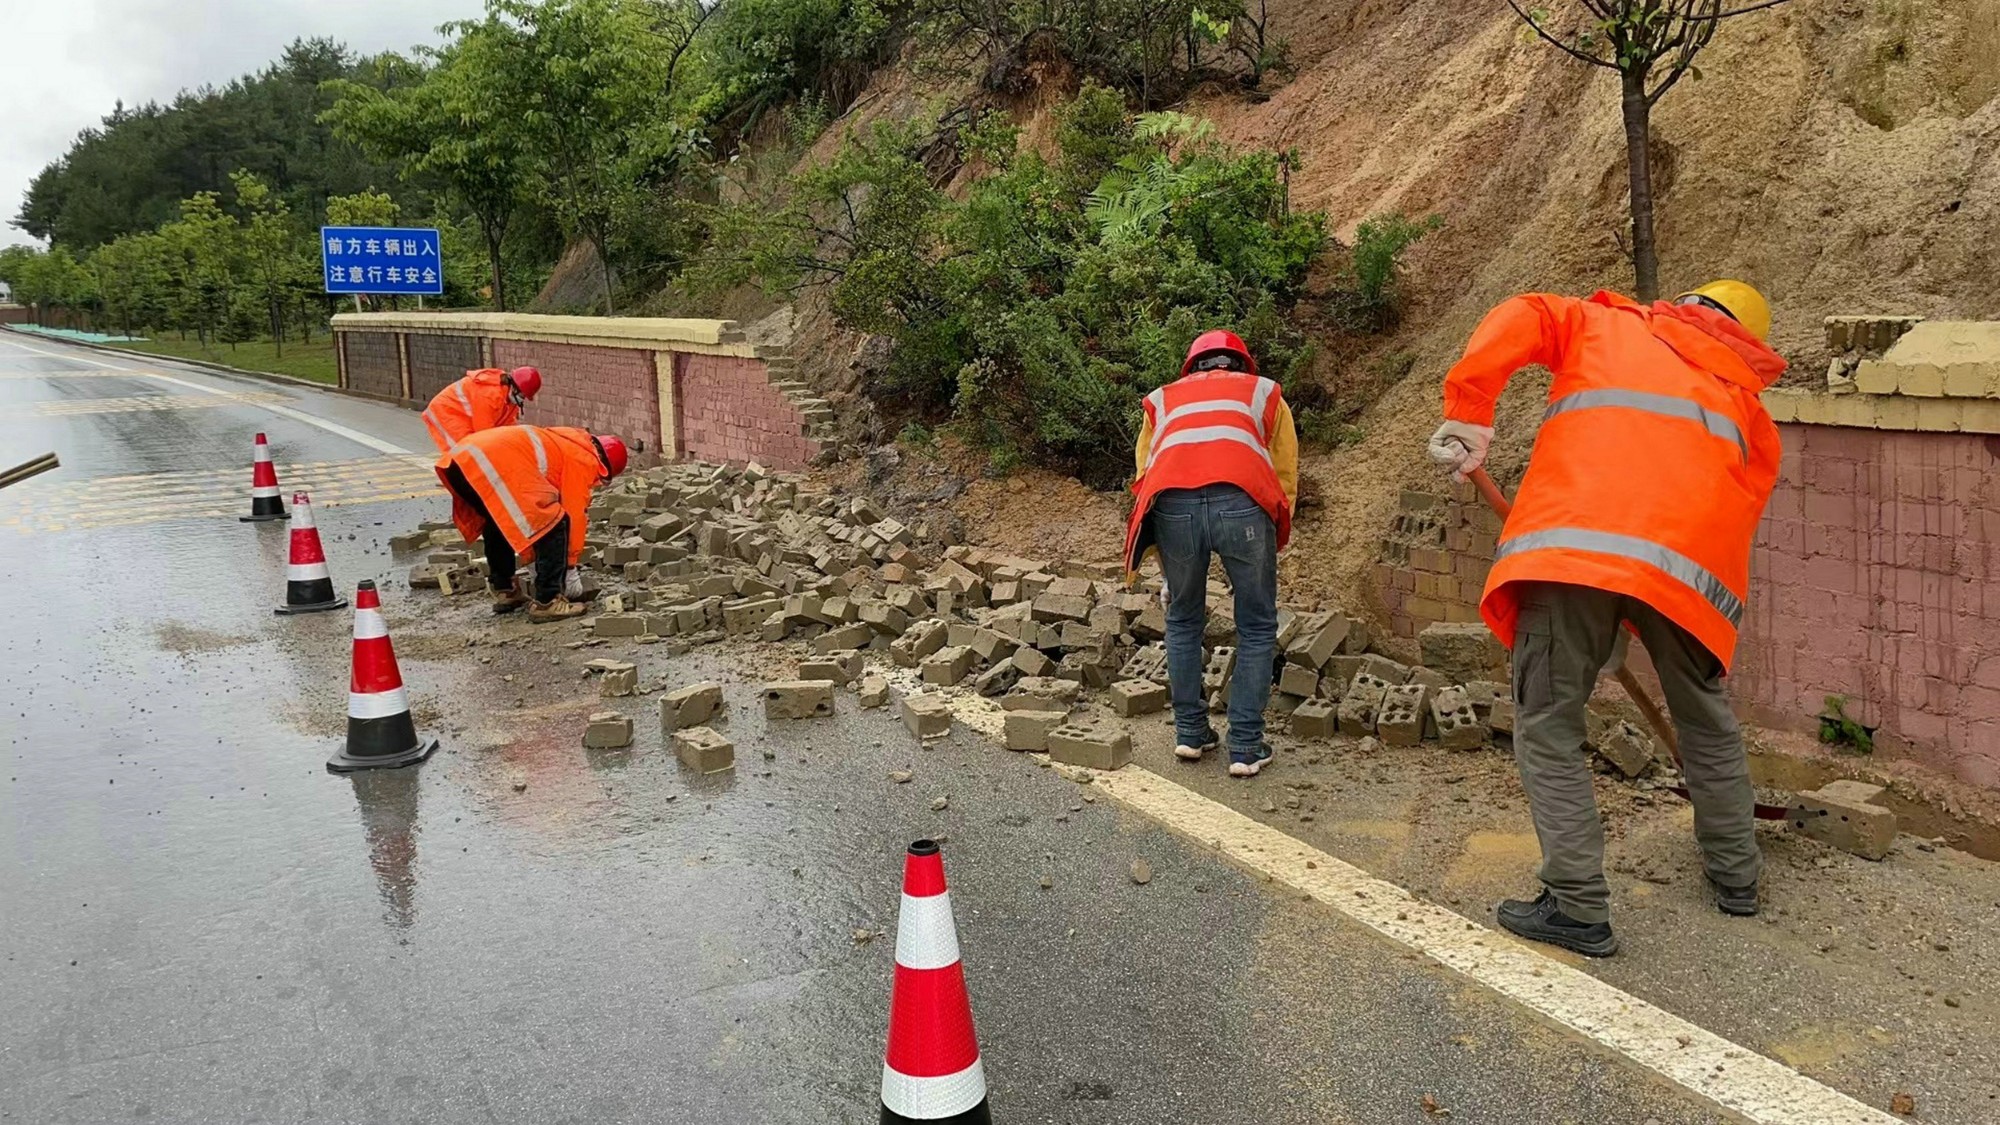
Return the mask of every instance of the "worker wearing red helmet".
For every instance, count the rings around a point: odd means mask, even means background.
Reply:
[[[588,506],[595,487],[625,471],[628,451],[621,439],[575,428],[511,425],[473,432],[450,448],[436,463],[436,471],[454,498],[453,519],[467,542],[484,539],[495,613],[509,613],[527,603],[531,622],[571,619],[585,612],[576,570],[585,542]],[[517,555],[532,549],[535,559],[531,599],[520,592],[514,581]]]
[[[508,373],[494,367],[475,370],[444,388],[431,401],[421,415],[440,452],[448,451],[471,433],[517,423],[526,403],[534,399],[542,385],[541,373],[532,366],[521,366]]]
[[[1210,330],[1193,341],[1179,379],[1146,395],[1136,453],[1135,503],[1128,527],[1125,554],[1127,572],[1136,572],[1148,552],[1158,548],[1166,590],[1166,642],[1178,757],[1195,762],[1220,741],[1211,727],[1202,688],[1207,580],[1211,556],[1220,557],[1234,592],[1237,654],[1228,707],[1229,775],[1253,778],[1271,757],[1262,718],[1271,690],[1277,631],[1277,554],[1288,542],[1297,489],[1297,440],[1293,417],[1276,382],[1259,375],[1253,356],[1234,333]]]

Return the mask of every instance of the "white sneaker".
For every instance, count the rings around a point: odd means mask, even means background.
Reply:
[[[1174,753],[1177,758],[1187,761],[1199,761],[1207,751],[1216,748],[1219,744],[1219,738],[1211,734],[1210,740],[1198,746],[1193,746],[1182,744],[1175,745]]]

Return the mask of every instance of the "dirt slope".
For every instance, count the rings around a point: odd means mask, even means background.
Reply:
[[[1535,288],[1582,294],[1600,286],[1630,289],[1630,271],[1615,240],[1625,209],[1625,173],[1615,74],[1581,66],[1528,36],[1502,0],[1272,0],[1274,19],[1289,40],[1298,75],[1260,105],[1218,95],[1196,105],[1237,145],[1300,148],[1305,164],[1292,182],[1295,205],[1326,210],[1343,236],[1364,216],[1395,209],[1442,214],[1447,226],[1411,254],[1411,310],[1396,345],[1418,356],[1414,372],[1371,410],[1360,447],[1313,462],[1328,506],[1302,529],[1288,566],[1295,581],[1353,590],[1401,482],[1428,478],[1419,447],[1436,420],[1440,378],[1482,313],[1511,293]],[[1808,380],[1823,368],[1819,322],[1827,314],[1870,311],[1977,317],[2000,314],[2000,0],[1798,0],[1789,6],[1729,22],[1703,58],[1704,80],[1683,82],[1656,110],[1663,284],[1687,287],[1714,276],[1737,275],[1764,287],[1779,309],[1775,341]],[[1524,379],[1503,410],[1500,468],[1513,469],[1525,455],[1544,386]]]
[[[1297,148],[1303,160],[1291,183],[1294,206],[1325,210],[1343,238],[1366,216],[1392,210],[1442,215],[1447,225],[1410,253],[1405,327],[1357,358],[1351,344],[1326,348],[1319,377],[1339,378],[1338,366],[1401,350],[1417,357],[1413,370],[1362,419],[1366,437],[1356,448],[1307,460],[1323,506],[1304,513],[1285,565],[1288,592],[1366,607],[1366,570],[1400,484],[1435,481],[1421,457],[1422,438],[1435,426],[1440,378],[1485,310],[1518,290],[1630,289],[1630,270],[1616,241],[1624,220],[1625,167],[1615,74],[1578,65],[1527,34],[1502,0],[1271,0],[1273,26],[1288,41],[1295,74],[1258,103],[1218,90],[1188,107],[1216,121],[1222,137],[1241,147]],[[1740,276],[1765,288],[1777,306],[1776,345],[1795,362],[1793,381],[1813,381],[1824,367],[1819,324],[1826,314],[1869,312],[2000,318],[2000,0],[1796,0],[1787,6],[1729,22],[1703,57],[1704,80],[1682,82],[1654,115],[1663,284],[1683,288],[1717,276]],[[1115,506],[1070,504],[1038,477],[1029,489],[976,488],[955,502],[972,534],[1035,525],[1039,539],[1113,556],[1119,531]],[[905,61],[887,70],[806,159],[824,158],[845,128],[947,108],[974,94],[970,82]],[[823,358],[822,386],[845,402],[863,379],[847,362],[858,342],[828,323],[822,303],[809,297],[799,308],[800,353]],[[1495,467],[1504,479],[1519,474],[1546,383],[1526,375],[1504,401]],[[1014,104],[1032,139],[1074,76],[1050,65],[1043,86]],[[852,442],[865,447],[892,436],[864,410],[854,412]]]

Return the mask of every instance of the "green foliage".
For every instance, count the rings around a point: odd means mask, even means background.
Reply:
[[[1340,311],[1351,326],[1368,331],[1384,331],[1394,326],[1400,316],[1399,271],[1401,257],[1414,243],[1443,226],[1441,217],[1433,215],[1414,220],[1399,212],[1369,218],[1358,225],[1348,267],[1343,276]]]
[[[355,194],[330,198],[327,202],[326,211],[327,225],[342,226],[391,226],[397,224],[400,209],[389,194],[370,191],[364,191]]]
[[[996,58],[987,81],[1003,85],[1050,45],[1090,76],[1135,99],[1143,109],[1176,103],[1195,83],[1208,78],[1235,78],[1254,87],[1269,68],[1282,65],[1283,44],[1267,38],[1266,0],[988,0],[977,4],[959,0],[914,0],[916,29],[943,46],[977,44]]]
[[[706,33],[703,48],[689,61],[695,72],[688,114],[711,132],[739,136],[753,131],[764,116],[785,106],[806,103],[843,111],[866,85],[875,67],[887,62],[901,26],[896,4],[879,0],[730,0],[720,5]]]
[[[1847,698],[1830,694],[1823,699],[1825,709],[1819,717],[1819,741],[1855,754],[1872,754],[1874,747],[1873,738],[1874,728],[1864,726],[1845,714]]]
[[[990,119],[967,131],[992,168],[956,202],[931,181],[922,158],[932,137],[919,123],[890,124],[849,138],[837,157],[796,177],[788,203],[775,214],[728,210],[716,219],[717,243],[745,249],[711,268],[709,284],[724,285],[755,277],[779,292],[815,280],[830,281],[834,313],[849,327],[892,337],[894,356],[873,390],[885,401],[926,418],[951,413],[968,437],[1108,486],[1128,475],[1141,395],[1177,376],[1187,346],[1201,330],[1228,325],[1245,335],[1267,374],[1284,381],[1304,362],[1308,350],[1288,317],[1310,267],[1326,244],[1323,216],[1286,214],[1274,155],[1230,153],[1190,118],[1132,118],[1103,87],[1089,86],[1061,116],[1054,158],[1020,151],[1009,132]]]
[[[118,106],[99,126],[81,132],[65,155],[36,176],[13,224],[31,236],[83,253],[123,235],[153,229],[176,216],[181,201],[200,191],[212,191],[233,203],[228,173],[245,169],[276,189],[292,212],[316,214],[326,197],[394,179],[393,172],[338,137],[319,118],[333,100],[320,84],[337,80],[386,88],[395,77],[327,39],[295,41],[268,69],[226,85],[184,92],[169,105]]]

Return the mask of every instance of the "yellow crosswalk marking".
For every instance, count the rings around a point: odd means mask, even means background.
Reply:
[[[231,469],[122,475],[67,482],[55,487],[33,490],[16,498],[0,497],[0,529],[26,533],[117,527],[179,519],[225,518],[248,511],[249,467]],[[298,490],[309,493],[317,507],[330,508],[439,496],[441,488],[430,459],[423,457],[378,457],[341,461],[279,465],[280,485],[287,495]]]

